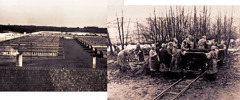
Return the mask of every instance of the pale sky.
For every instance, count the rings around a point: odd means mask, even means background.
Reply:
[[[108,30],[110,35],[109,35],[111,39],[115,39],[118,37],[118,33],[116,21],[116,15],[119,17],[123,16],[122,15],[122,10],[125,21],[125,23],[129,23],[128,22],[128,20],[131,19],[131,24],[130,22],[129,27],[130,35],[132,32],[133,34],[136,29],[136,20],[138,20],[138,23],[145,24],[147,24],[146,19],[147,18],[154,15],[153,14],[154,8],[155,8],[157,16],[166,16],[166,12],[168,12],[170,8],[170,6],[169,5],[163,6],[149,6],[137,5],[125,6],[117,5],[119,6],[113,5],[115,6],[109,6],[108,9],[108,20],[107,18],[108,26]],[[229,19],[231,15],[234,17],[234,21],[233,25],[236,26],[240,25],[240,13],[240,6],[215,6],[207,5],[207,6],[209,13],[211,8],[211,21],[214,21],[220,13],[222,14],[222,19],[226,13]],[[193,14],[192,15],[193,18],[194,6],[180,6],[183,7],[185,10],[185,15],[189,14]],[[202,15],[202,12],[203,6],[196,6],[197,8],[197,16],[200,16],[200,12]],[[176,6],[174,5],[172,6],[174,11],[176,10]],[[125,30],[127,26],[127,25],[128,24],[125,24]],[[116,44],[116,41],[112,41],[113,43],[115,42]]]
[[[136,5],[132,6],[133,5],[129,6],[109,6],[108,9],[109,9],[108,14],[108,18],[109,20],[113,18],[112,17],[116,19],[116,14],[118,14],[118,16],[121,16],[121,13],[123,9],[124,17],[127,18],[146,18],[153,14],[154,9],[155,7],[156,13],[157,15],[161,15],[161,13],[164,17],[166,13],[170,8],[170,6],[169,5],[163,6],[143,6]],[[233,17],[238,18],[240,18],[240,14],[239,16],[240,10],[240,6],[221,6],[207,5],[207,6],[209,13],[211,8],[211,16],[214,17],[218,16],[219,12],[223,15],[226,14],[229,16],[232,14],[232,10],[233,12]],[[192,13],[193,15],[193,10],[194,6],[183,6],[179,5],[180,7],[184,7],[185,11],[185,16],[188,13]],[[203,6],[195,6],[197,7],[197,11],[200,12],[202,11]],[[172,7],[174,11],[176,10],[176,6],[174,4]]]
[[[78,27],[91,26],[106,27],[107,13],[107,1],[109,0],[0,0],[0,24],[9,24],[14,25],[12,24],[23,25],[33,25],[54,26]]]

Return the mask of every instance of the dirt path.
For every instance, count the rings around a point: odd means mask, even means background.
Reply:
[[[131,77],[126,74],[119,74],[119,69],[115,66],[116,62],[116,61],[112,60],[108,60],[108,99],[111,100],[124,100],[129,99],[136,100],[150,100],[154,98],[155,96],[166,88],[172,83],[176,81],[176,79],[174,78],[169,78],[168,76],[164,76],[160,74],[159,74],[154,78],[149,77],[151,76],[144,75]],[[212,81],[205,78],[201,78],[191,86],[191,88],[186,91],[179,99],[180,100],[239,100],[240,96],[240,62],[238,58],[240,58],[240,53],[238,52],[233,55],[229,56],[231,57],[227,63],[219,67],[219,72],[218,72],[216,80],[212,80]],[[121,81],[120,79],[121,76]]]

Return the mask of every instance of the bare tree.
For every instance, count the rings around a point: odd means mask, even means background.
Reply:
[[[108,45],[110,48],[110,55],[113,55],[112,43],[111,42],[108,31],[107,33]]]
[[[199,14],[196,6],[194,6],[193,11],[193,16],[190,14],[185,15],[185,11],[184,7],[180,7],[178,6],[176,7],[176,11],[175,13],[171,6],[170,8],[164,15],[166,16],[160,16],[156,15],[156,10],[154,7],[153,14],[145,20],[147,20],[147,26],[142,24],[137,23],[137,30],[140,31],[138,34],[141,33],[141,34],[146,40],[147,41],[156,43],[157,41],[161,42],[165,42],[170,41],[174,38],[177,38],[179,42],[183,42],[182,41],[186,35],[190,34],[194,36],[194,42],[198,42],[197,41],[201,36],[205,35],[210,38],[215,38],[219,43],[222,37],[229,42],[226,43],[229,43],[231,37],[234,32],[234,28],[232,25],[233,21],[233,17],[229,18],[228,19],[225,15],[222,22],[222,16],[218,16],[216,20],[212,21],[211,18],[211,9],[210,7],[210,12],[208,6],[203,6]]]
[[[129,28],[130,20],[132,19],[129,19],[127,27],[127,28],[126,41],[126,47],[128,44],[128,40],[129,32]]]

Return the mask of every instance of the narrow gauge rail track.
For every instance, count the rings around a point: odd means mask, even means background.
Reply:
[[[192,79],[188,79],[186,80],[187,75],[186,77],[186,75],[184,76],[174,83],[167,88],[155,97],[153,100],[159,100],[163,99],[163,97],[167,96],[167,94],[171,94],[172,95],[168,95],[168,99],[169,100],[169,99],[173,100],[177,100],[190,86],[192,84],[195,82],[207,72],[205,70],[204,72],[196,77],[197,78]],[[176,88],[177,85],[184,85],[184,87],[182,88]],[[174,98],[171,98],[172,97]]]

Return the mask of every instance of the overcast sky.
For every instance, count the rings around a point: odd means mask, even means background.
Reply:
[[[117,19],[116,18],[116,14],[118,14],[118,16],[121,16],[121,11],[123,8],[124,17],[127,18],[146,18],[153,14],[154,8],[156,9],[156,14],[158,15],[162,14],[161,15],[165,16],[166,12],[170,9],[170,6],[166,5],[166,6],[146,6],[138,6],[134,5],[136,6],[123,6],[125,7],[119,6],[111,6],[109,7],[108,16],[109,20],[113,18]],[[209,13],[211,10],[211,17],[216,17],[220,12],[222,15],[223,16],[225,14],[229,16],[231,16],[233,13],[233,17],[238,18],[240,18],[240,6],[215,6],[207,5],[208,11]],[[185,11],[185,14],[190,13],[194,14],[193,13],[194,9],[194,6],[179,6],[184,7]],[[196,6],[199,13],[200,12],[201,12],[203,8],[203,6]],[[176,10],[176,6],[174,5],[172,6],[173,10]]]
[[[55,26],[61,26],[74,27],[95,26],[102,27],[106,27],[107,11],[107,0],[0,0],[0,24],[7,24],[28,25],[34,25]]]
[[[154,8],[155,8],[157,16],[166,16],[166,12],[168,12],[170,8],[170,6],[146,6],[139,5],[131,6],[114,5],[108,7],[108,17],[107,22],[109,23],[108,26],[108,31],[110,34],[110,38],[112,39],[116,39],[118,36],[118,31],[116,21],[116,15],[119,17],[123,16],[122,15],[122,9],[123,11],[123,15],[126,23],[130,19],[131,19],[131,23],[129,25],[129,29],[130,33],[136,30],[136,20],[138,20],[138,23],[147,24],[146,19],[147,18],[154,15],[153,14]],[[239,19],[240,17],[240,6],[214,6],[208,5],[207,7],[209,13],[211,10],[211,21],[214,21],[220,13],[222,14],[222,19],[226,13],[229,19],[231,15],[236,19],[236,21],[235,19],[233,25],[236,26],[240,25]],[[180,6],[182,7],[186,10],[184,10],[185,15],[190,14],[193,16],[194,8],[194,6]],[[200,16],[200,12],[202,15],[203,6],[196,6],[197,8],[197,16]],[[174,5],[172,6],[174,11],[176,10],[176,6]],[[112,40],[113,44],[115,42],[116,44],[116,41]],[[127,26],[125,23],[125,27]]]

